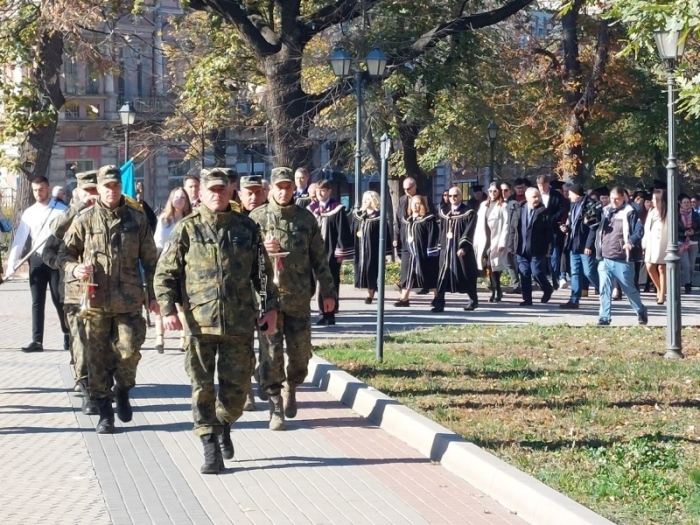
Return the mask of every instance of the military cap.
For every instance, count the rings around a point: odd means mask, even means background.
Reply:
[[[293,173],[291,169],[286,167],[278,167],[272,169],[271,176],[271,183],[276,184],[280,182],[285,182],[285,181],[294,183],[294,178]]]
[[[77,188],[93,188],[97,186],[97,170],[89,170],[91,171],[80,172],[76,174],[77,184]]]
[[[263,184],[262,180],[262,176],[258,175],[253,175],[249,176],[245,176],[241,177],[240,184],[240,188],[247,188],[251,187],[262,186]]]
[[[119,167],[112,165],[107,165],[101,167],[97,172],[96,177],[96,181],[98,185],[106,185],[114,182],[121,183],[121,173]]]
[[[209,189],[215,186],[226,186],[229,180],[226,170],[221,168],[213,168],[211,169],[202,169],[200,173],[200,183],[204,188]]]

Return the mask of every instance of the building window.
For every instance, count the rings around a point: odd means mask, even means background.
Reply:
[[[93,64],[88,64],[86,72],[87,77],[86,80],[86,94],[100,94],[100,79],[101,75],[97,67]]]
[[[168,186],[170,190],[176,187],[182,186],[184,177],[191,171],[194,166],[193,160],[170,159],[168,162],[168,179],[169,183]]]
[[[80,116],[79,112],[80,108],[79,104],[76,102],[66,102],[64,106],[65,119],[78,119]]]
[[[246,173],[252,175],[265,175],[266,148],[265,144],[238,144],[237,153],[237,170],[241,173]]]
[[[67,58],[64,62],[64,70],[65,92],[67,94],[76,94],[78,89],[78,82],[79,84],[78,76],[77,63],[73,57]]]

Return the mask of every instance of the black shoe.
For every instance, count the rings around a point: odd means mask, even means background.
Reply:
[[[257,385],[257,390],[258,396],[262,401],[266,401],[270,398],[269,397],[268,393],[263,389],[261,384],[259,381]]]
[[[429,288],[423,288],[417,292],[415,293],[418,295],[425,295],[429,294],[430,290]]]
[[[83,414],[88,415],[95,415],[99,414],[99,410],[97,402],[89,397],[88,395],[85,395],[82,400],[82,406],[81,410]]]
[[[551,298],[553,292],[551,290],[547,293],[545,292],[541,299],[541,303],[548,303]]]
[[[290,388],[286,393],[286,396],[283,397],[284,411],[285,417],[291,419],[296,417],[297,413],[297,407],[296,392],[294,388]]]
[[[521,294],[522,292],[521,286],[519,285],[518,285],[510,291],[510,293],[515,294]]]
[[[431,308],[431,312],[436,313],[440,313],[444,312],[444,306],[433,306],[435,307]]]
[[[129,392],[116,386],[115,390],[116,400],[116,412],[119,419],[123,422],[131,422],[133,415],[133,411],[129,399]]]
[[[496,298],[495,294],[492,294],[488,301],[490,303],[494,303],[496,302]]]
[[[372,298],[370,297],[366,297],[364,301],[365,304],[371,304],[372,302]]]
[[[224,463],[222,453],[217,438],[215,434],[208,434],[201,436],[204,452],[204,462],[199,471],[204,474],[218,474],[220,470],[224,470]]]
[[[558,305],[560,309],[579,309],[579,305],[580,304],[569,301],[569,302]]]
[[[96,427],[96,432],[99,434],[111,434],[115,432],[114,415],[111,400],[107,398],[101,398],[96,401],[100,418]]]
[[[554,283],[553,281],[552,287],[554,291],[558,290],[559,289],[559,285],[556,279],[553,279]]]
[[[399,300],[394,303],[395,308],[396,307],[410,307],[410,301],[408,300]]]
[[[334,316],[332,317],[323,317],[317,321],[316,325],[319,326],[333,326],[337,323],[335,323],[335,318]]]
[[[63,349],[65,350],[69,350],[70,348],[70,338],[69,334],[64,334],[63,337]]]
[[[219,439],[219,443],[223,460],[224,459],[231,460],[234,456],[234,447],[230,435],[231,431],[231,427],[229,423],[224,422],[223,432]]]
[[[648,323],[648,315],[646,311],[642,312],[644,313],[638,314],[638,324],[641,325],[647,325]]]
[[[692,285],[691,284],[687,284],[684,286],[685,292],[685,294],[691,294],[692,289]]]
[[[472,301],[471,301],[462,309],[465,311],[472,311],[478,308],[478,302]]]
[[[42,343],[37,342],[33,342],[26,346],[27,347],[22,347],[21,350],[26,353],[39,352],[43,352],[43,347]]]
[[[519,306],[532,306],[533,304],[533,302],[531,301],[523,301],[519,303]]]
[[[597,326],[609,326],[611,322],[609,319],[599,319],[597,323]]]

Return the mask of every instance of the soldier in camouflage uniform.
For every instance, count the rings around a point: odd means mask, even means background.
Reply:
[[[280,312],[277,319],[277,334],[261,338],[259,375],[262,389],[270,396],[270,430],[284,430],[284,417],[293,418],[297,414],[296,389],[304,380],[308,372],[308,363],[312,355],[311,337],[310,300],[315,291],[314,274],[319,283],[325,312],[332,312],[335,306],[336,294],[332,276],[327,261],[324,242],[316,219],[308,210],[294,203],[294,178],[291,169],[281,167],[272,170],[270,202],[254,210],[249,216],[260,225],[265,240],[265,246],[269,253],[290,252],[283,258],[277,260],[279,271]],[[286,339],[288,362],[285,380],[283,343]]]
[[[89,394],[98,404],[100,419],[96,429],[98,433],[114,433],[114,413],[111,400],[115,395],[117,414],[120,420],[126,422],[132,420],[132,410],[129,400],[129,391],[135,384],[137,365],[141,357],[140,350],[146,336],[146,325],[142,313],[144,293],[139,270],[139,262],[143,269],[150,298],[154,297],[152,285],[157,258],[156,246],[145,215],[127,202],[121,192],[120,169],[115,166],[103,166],[97,173],[99,200],[93,207],[75,218],[65,238],[60,254],[66,281],[71,283],[92,278],[95,285],[85,321],[88,348]],[[150,304],[151,310],[158,314],[158,305],[152,298]]]
[[[156,294],[166,330],[176,330],[181,328],[175,305],[181,298],[189,337],[186,352],[186,368],[191,381],[194,433],[202,439],[205,460],[201,473],[216,474],[223,468],[223,458],[232,459],[234,452],[229,426],[241,416],[246,394],[255,362],[253,348],[257,311],[254,290],[263,295],[265,312],[258,322],[263,333],[271,333],[276,327],[278,299],[272,276],[272,267],[262,244],[259,229],[248,217],[232,211],[229,202],[231,196],[224,169],[202,170],[200,192],[201,205],[190,215],[178,223],[158,262],[155,284]],[[215,391],[214,376],[218,370],[219,395]]]
[[[81,290],[76,281],[66,283],[64,273],[58,262],[59,251],[64,237],[75,217],[93,205],[97,198],[96,170],[76,173],[77,187],[73,192],[73,201],[69,209],[53,221],[51,225],[51,234],[46,241],[42,255],[43,262],[53,269],[60,269],[60,281],[61,301],[64,306],[64,311],[70,334],[70,340],[71,362],[74,366],[74,373],[76,384],[75,390],[83,396],[82,412],[87,415],[94,415],[98,413],[97,404],[88,394],[88,370],[86,354],[86,334],[83,320],[80,314],[80,295]]]

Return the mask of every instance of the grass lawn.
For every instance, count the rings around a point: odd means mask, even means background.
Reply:
[[[397,334],[385,341],[383,364],[374,359],[374,340],[344,342],[318,348],[316,353],[381,391],[429,417],[618,524],[700,524],[700,329],[683,329],[684,361],[668,361],[661,358],[665,348],[665,330],[649,328],[614,328],[551,326],[490,326],[468,325],[461,327],[440,327]]]

